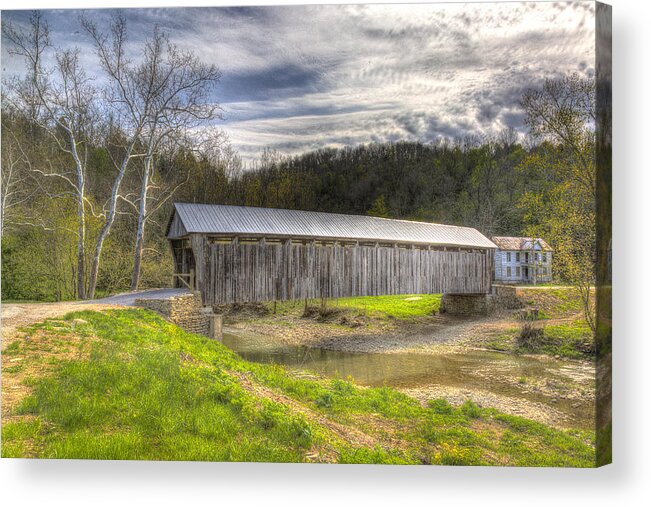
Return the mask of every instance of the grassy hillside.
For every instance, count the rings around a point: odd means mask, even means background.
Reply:
[[[215,341],[187,333],[145,310],[119,310],[104,312],[78,312],[31,327],[3,350],[3,400],[2,457],[310,462],[476,465],[594,466],[594,435],[587,432],[557,430],[467,402],[457,409],[440,399],[423,408],[417,401],[390,388],[362,388],[342,379],[320,379],[304,373],[290,373],[279,367],[246,362]]]

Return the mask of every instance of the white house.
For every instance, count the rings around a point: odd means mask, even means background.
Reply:
[[[552,259],[553,249],[542,238],[516,237],[493,237],[492,240],[498,248],[495,252],[495,268],[494,279],[498,282],[515,284],[520,283],[539,283],[552,281]]]

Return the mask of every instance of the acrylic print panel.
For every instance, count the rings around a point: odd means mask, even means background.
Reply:
[[[2,11],[2,457],[42,458],[585,467],[609,464],[611,453],[611,7],[594,2],[375,5]]]

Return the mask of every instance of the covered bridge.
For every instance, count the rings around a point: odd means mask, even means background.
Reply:
[[[495,244],[473,228],[363,216],[305,211],[236,206],[176,203],[166,231],[174,257],[176,286],[188,286],[201,292],[204,305],[243,302],[425,293],[469,294],[486,294],[490,292]]]

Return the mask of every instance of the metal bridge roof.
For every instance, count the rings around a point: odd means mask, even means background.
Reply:
[[[179,238],[191,233],[275,237],[351,240],[456,246],[480,248],[496,248],[496,245],[474,228],[401,220],[397,220],[366,216],[295,210],[223,205],[183,203],[175,203],[167,234],[170,239]]]

